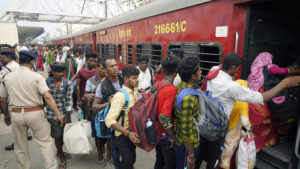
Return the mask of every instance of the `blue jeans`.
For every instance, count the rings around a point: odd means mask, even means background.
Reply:
[[[110,145],[111,147],[111,153],[113,161],[115,168],[116,169],[120,169],[120,164],[119,151],[115,142],[115,136],[113,132],[112,135],[110,139],[111,141]]]
[[[186,150],[184,144],[180,146],[175,145],[177,146],[175,146],[176,162],[176,169],[184,169],[186,165],[186,156],[187,158]],[[195,155],[195,159],[197,159],[198,152],[198,148],[196,148],[195,150],[194,148]]]

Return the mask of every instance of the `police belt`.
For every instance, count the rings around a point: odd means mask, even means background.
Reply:
[[[24,109],[24,112],[29,112],[34,111],[43,110],[43,106],[35,106],[37,107],[23,108],[12,108],[11,112],[15,112],[19,113],[23,111],[21,110]]]

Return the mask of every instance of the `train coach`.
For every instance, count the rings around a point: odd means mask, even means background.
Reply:
[[[299,49],[299,38],[300,24],[299,11],[297,7],[296,1],[264,0],[158,0],[153,2],[85,29],[54,41],[54,44],[69,44],[76,48],[80,46],[86,49],[91,49],[101,57],[115,57],[121,70],[128,65],[136,65],[137,58],[142,55],[147,55],[150,60],[150,64],[153,68],[161,63],[161,59],[169,55],[169,50],[173,48],[182,48],[184,52],[184,57],[191,56],[196,56],[200,58],[204,76],[212,66],[217,65],[222,61],[223,56],[229,52],[236,52],[243,57],[243,64],[238,73],[238,77],[246,79],[250,71],[250,67],[254,59],[260,52],[267,51],[274,55],[273,63],[284,67],[290,65],[294,58],[300,56]],[[298,154],[299,140],[292,143],[284,144],[279,143],[272,147],[263,149],[258,155],[257,168],[287,168],[294,169],[298,167]],[[157,80],[163,77],[160,75],[156,75]]]

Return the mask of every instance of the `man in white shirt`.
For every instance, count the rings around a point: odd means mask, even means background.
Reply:
[[[239,69],[242,62],[241,56],[236,53],[228,53],[224,58],[223,63],[221,69],[216,77],[212,79],[207,81],[207,90],[212,91],[213,97],[217,98],[222,104],[225,112],[229,118],[235,103],[235,101],[242,101],[251,103],[256,104],[263,104],[268,101],[275,97],[282,89],[300,85],[300,76],[296,76],[287,78],[283,80],[274,88],[263,93],[253,91],[248,88],[239,85],[237,82],[233,81],[232,77],[235,77]],[[202,137],[201,138],[198,157],[196,161],[196,165],[195,169],[200,168],[201,164],[204,159],[209,159],[207,164],[207,168],[218,168],[221,156],[222,151],[222,147],[224,143],[225,138],[221,138],[215,142],[211,142]],[[211,69],[220,69],[216,66]]]
[[[139,77],[139,83],[138,88],[139,92],[148,91],[150,90],[154,83],[154,78],[153,71],[151,67],[148,67],[148,64],[149,60],[148,56],[141,55],[143,56],[138,57],[138,68],[140,72]]]
[[[170,56],[174,56],[178,58],[179,62],[181,61],[184,56],[182,55],[184,55],[184,51],[182,49],[178,48],[174,48],[170,50]],[[177,87],[182,81],[179,75],[179,73],[177,73],[177,75],[174,80],[173,83],[173,85]]]

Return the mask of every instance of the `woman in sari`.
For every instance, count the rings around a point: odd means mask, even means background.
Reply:
[[[251,123],[253,127],[253,134],[255,138],[256,150],[259,151],[264,147],[268,147],[273,145],[276,143],[278,134],[287,134],[287,129],[275,119],[272,113],[267,106],[267,104],[262,105],[250,104],[249,102],[249,118]],[[282,76],[295,73],[300,73],[299,69],[281,68],[276,65],[272,63],[273,57],[270,53],[266,52],[261,52],[256,58],[253,63],[251,67],[251,72],[248,77],[247,81],[250,89],[255,91],[264,92],[263,86],[264,82],[263,69],[266,65],[267,66],[271,74],[276,75],[280,75]]]

